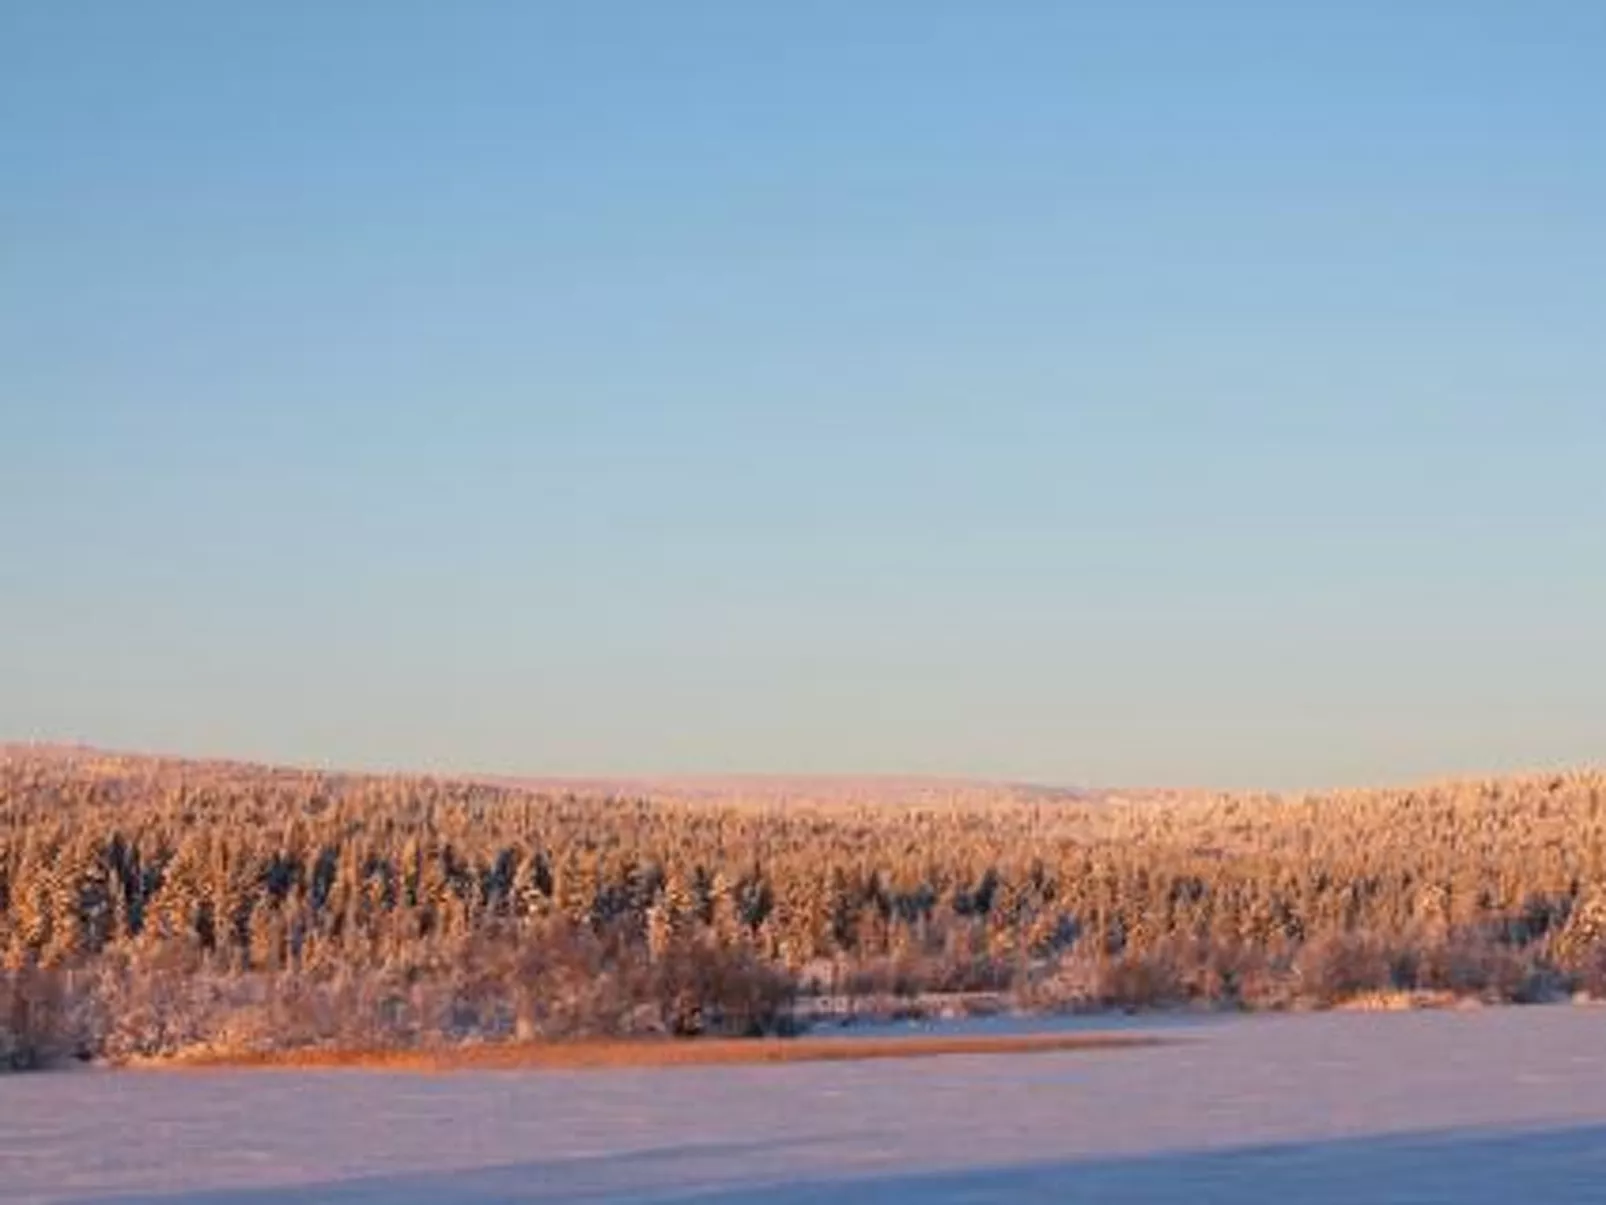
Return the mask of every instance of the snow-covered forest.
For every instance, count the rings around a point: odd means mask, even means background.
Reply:
[[[1525,1002],[1606,988],[1606,776],[1586,772],[1310,797],[1189,796],[1084,800],[1007,791],[885,803],[872,797],[781,804],[550,796],[514,784],[323,773],[22,748],[0,760],[0,1043],[7,1063],[333,1045],[375,1049],[483,1039],[787,1031],[805,1005],[987,998],[1030,1008],[1325,1005],[1378,992]]]

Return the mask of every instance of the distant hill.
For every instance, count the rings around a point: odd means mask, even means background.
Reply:
[[[95,767],[108,776],[198,773],[310,775],[345,779],[415,777],[476,783],[524,792],[585,797],[642,798],[687,804],[773,806],[812,804],[884,803],[901,806],[972,807],[988,803],[1043,803],[1086,802],[1135,793],[1086,790],[1049,785],[928,775],[774,774],[739,774],[576,776],[505,775],[466,773],[389,773],[279,765],[224,758],[199,758],[103,749],[83,744],[0,742],[0,759],[69,762]]]
[[[699,775],[592,777],[473,777],[477,780],[544,793],[648,798],[689,803],[743,803],[754,804],[887,802],[907,806],[970,805],[985,801],[1040,802],[1087,801],[1094,794],[1064,787],[973,779],[907,775],[845,775],[718,774]]]

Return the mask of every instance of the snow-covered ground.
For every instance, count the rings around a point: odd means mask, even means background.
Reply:
[[[0,1078],[0,1201],[156,1201],[208,1205],[271,1201],[429,1203],[703,1200],[723,1205],[1005,1202],[1302,1202],[1325,1205],[1371,1202],[1606,1202],[1606,1009],[1562,1007],[1461,1012],[1264,1017],[1177,1026],[1170,1046],[1080,1053],[968,1056],[906,1061],[710,1068],[421,1075],[338,1072],[84,1072]]]

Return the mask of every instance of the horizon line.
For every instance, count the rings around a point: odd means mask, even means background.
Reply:
[[[1111,797],[1256,796],[1291,798],[1370,791],[1415,790],[1446,785],[1602,773],[1602,763],[1589,761],[1528,766],[1520,769],[1451,772],[1407,779],[1294,787],[1108,784],[1055,782],[1022,777],[914,771],[870,771],[700,770],[657,772],[611,772],[553,773],[530,771],[435,769],[229,754],[115,747],[74,739],[0,738],[0,758],[22,751],[251,768],[282,772],[350,777],[413,778],[468,782],[525,789],[570,786],[602,787],[615,786],[713,787],[719,785],[808,783],[844,786],[856,783],[915,786],[1010,789],[1068,796],[1088,801]]]

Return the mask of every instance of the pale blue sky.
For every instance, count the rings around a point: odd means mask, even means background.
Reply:
[[[529,772],[926,771],[1083,783],[1324,785],[1601,760],[1606,721],[1606,3],[985,3],[0,3],[0,735],[352,765]]]

